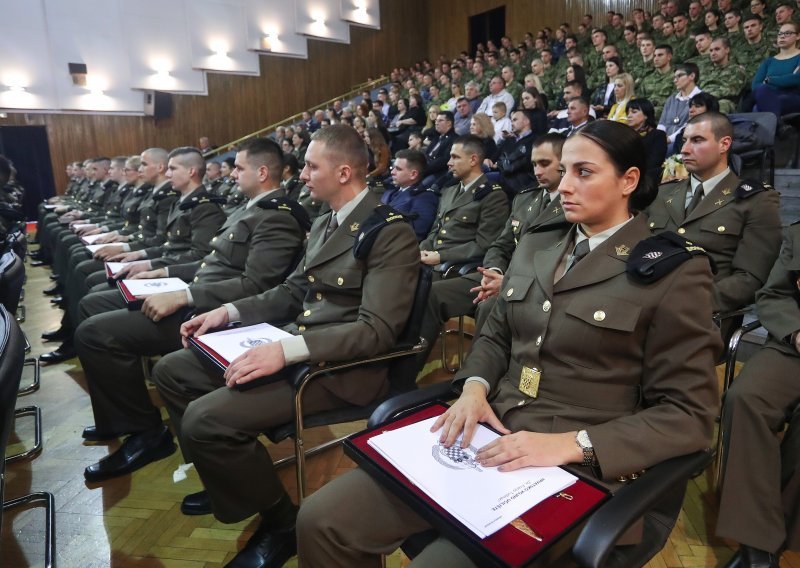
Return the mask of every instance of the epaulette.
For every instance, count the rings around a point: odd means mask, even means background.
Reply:
[[[769,191],[773,189],[772,186],[764,182],[749,180],[742,180],[736,190],[736,199],[745,199],[764,191]]]
[[[433,193],[435,193],[433,189],[424,187],[422,184],[418,184],[408,189],[409,194],[414,195],[418,195],[423,193],[427,191]],[[399,190],[399,188],[396,189]]]
[[[169,189],[162,188],[153,194],[153,199],[157,201],[170,197],[179,197],[180,193],[176,190],[170,187]]]
[[[501,190],[503,189],[502,185],[495,183],[485,182],[476,189],[473,197],[473,201],[480,201],[494,191]]]
[[[627,262],[627,271],[630,276],[641,283],[651,283],[657,281],[694,256],[703,255],[708,257],[713,272],[716,273],[716,266],[713,260],[702,247],[696,245],[675,233],[667,231],[640,241],[634,248]]]
[[[353,252],[355,258],[360,260],[367,257],[380,231],[387,225],[399,222],[408,222],[407,218],[401,213],[387,205],[383,204],[377,206],[367,219],[362,223],[360,227],[354,243]]]
[[[186,210],[191,209],[202,204],[210,203],[214,203],[222,205],[226,203],[226,199],[221,197],[205,194],[207,195],[196,196],[186,199],[179,205],[179,210]]]
[[[530,187],[524,188],[517,192],[516,195],[519,195],[529,193],[534,191],[540,189],[543,191],[546,191],[540,186],[532,186]]]
[[[291,214],[304,232],[309,232],[312,222],[306,210],[297,201],[284,197],[274,197],[276,198],[262,199],[256,202],[256,206],[266,210],[277,210],[287,212]]]

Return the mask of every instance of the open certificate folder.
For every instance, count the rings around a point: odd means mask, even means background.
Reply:
[[[108,235],[104,233],[99,233],[101,234],[89,235],[81,237],[82,242],[87,245],[91,245],[101,238]],[[76,230],[80,226],[76,225]]]
[[[153,279],[125,279],[117,281],[117,286],[127,304],[128,309],[133,310],[139,309],[143,302],[142,297],[152,295],[184,290],[188,289],[189,285],[178,278],[155,278]]]
[[[531,467],[509,472],[499,472],[496,467],[483,467],[474,459],[477,450],[501,436],[480,424],[468,448],[461,448],[460,441],[448,448],[438,443],[440,432],[429,432],[436,418],[432,418],[371,437],[369,443],[414,484],[481,538],[485,538],[507,525],[544,500],[574,484],[578,478],[560,467]]]
[[[120,270],[125,267],[132,263],[130,262],[105,262],[105,268],[106,274],[109,284],[113,285],[115,281],[115,277]]]
[[[278,341],[292,336],[288,332],[266,323],[262,323],[250,326],[233,328],[190,338],[189,343],[194,350],[209,359],[220,369],[225,371],[232,361],[250,349],[257,346]]]

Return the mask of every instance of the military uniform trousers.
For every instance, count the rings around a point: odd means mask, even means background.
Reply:
[[[431,529],[431,525],[416,513],[409,506],[361,469],[355,469],[329,482],[324,491],[315,493],[303,502],[297,521],[298,553],[302,568],[327,568],[342,567],[377,568],[382,566],[380,555],[394,552],[409,536]],[[443,538],[438,538],[413,559],[413,567],[470,567],[476,565],[455,544]]]
[[[214,514],[220,521],[228,523],[238,522],[273,505],[284,495],[285,491],[277,475],[269,453],[258,438],[265,430],[292,421],[294,417],[294,390],[284,380],[243,390],[227,388],[221,372],[210,372],[190,350],[180,350],[160,359],[153,371],[153,378],[164,401],[186,462],[194,464],[211,500]],[[303,400],[304,409],[309,414],[350,405],[317,383],[307,388]]]
[[[161,425],[161,413],[152,404],[145,380],[141,356],[161,355],[181,349],[179,330],[188,309],[180,310],[156,323],[139,311],[133,311],[123,308],[97,314],[82,321],[76,330],[74,344],[87,378],[96,428],[102,433],[122,435],[146,431]]]
[[[789,547],[798,548],[796,529],[800,515],[797,510],[797,502],[783,503],[781,488],[781,442],[777,434],[783,430],[788,416],[800,402],[800,356],[792,355],[768,347],[760,350],[750,359],[725,395],[722,417],[722,423],[726,433],[724,472],[716,534],[762,550],[774,552],[783,547],[789,533]]]

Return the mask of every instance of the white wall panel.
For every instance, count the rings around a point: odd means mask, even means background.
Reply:
[[[380,29],[380,4],[379,0],[341,0],[341,19],[352,24],[373,29]]]
[[[48,36],[42,0],[0,0],[0,12],[4,24],[0,37],[0,108],[40,110],[57,108],[56,94],[51,75],[51,64],[48,46]]]
[[[122,33],[123,23],[119,10],[119,0],[84,0],[72,3],[61,0],[44,0],[51,49],[52,77],[58,97],[58,109],[74,110],[144,113],[144,94],[130,88],[131,80],[126,47]],[[68,63],[82,63],[87,65],[87,86],[74,85],[68,70]]]
[[[296,33],[296,0],[247,0],[248,27],[247,31],[249,48],[263,53],[301,58],[305,59],[308,55],[307,38]]]
[[[248,50],[247,26],[246,5],[245,0],[192,0],[188,14],[193,57],[192,64],[194,68],[248,75],[260,75],[258,55]]]
[[[341,19],[341,5],[340,0],[302,0],[296,4],[296,12],[297,32],[314,38],[344,43],[349,43],[350,38],[349,31],[349,24]]]
[[[204,72],[192,69],[192,53],[188,30],[188,21],[183,0],[121,0],[121,16],[125,23],[124,32],[131,74],[131,87],[139,89],[156,90],[174,93],[207,94],[207,90]]]

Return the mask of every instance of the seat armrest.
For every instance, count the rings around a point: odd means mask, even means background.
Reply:
[[[462,265],[458,272],[460,276],[464,276],[471,273],[476,271],[478,267],[482,265],[482,262],[472,261],[466,263]]]
[[[753,311],[754,307],[753,305],[749,305],[742,308],[726,312],[718,312],[714,313],[712,317],[715,322],[719,325],[724,321],[733,318],[737,317],[741,317],[750,313]]]
[[[638,520],[651,510],[672,489],[686,483],[705,469],[712,460],[712,454],[709,449],[667,460],[649,469],[635,481],[619,489],[613,497],[590,517],[573,547],[573,556],[581,567],[600,567],[604,565],[619,538]]]
[[[432,402],[436,400],[448,400],[456,397],[457,395],[453,389],[450,381],[446,381],[395,396],[387,400],[377,407],[370,417],[368,423],[368,427],[373,427],[393,419],[405,412],[426,403]]]
[[[462,274],[460,272],[463,266],[478,263],[474,265],[479,266],[483,259],[481,258],[468,258],[466,259],[460,259],[443,262],[437,268],[441,273],[445,279],[455,277]]]

